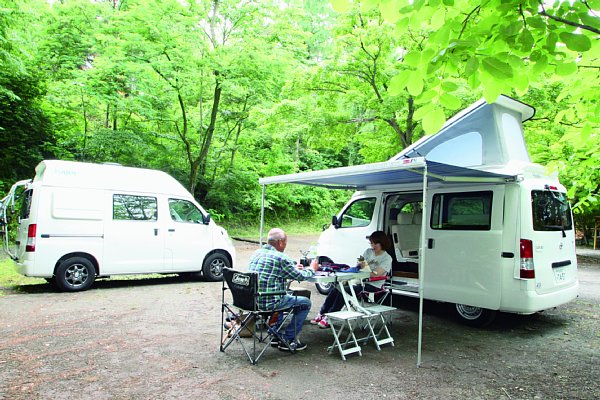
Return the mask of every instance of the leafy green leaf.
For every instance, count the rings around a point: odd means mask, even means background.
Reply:
[[[458,89],[458,85],[455,83],[450,81],[446,81],[441,84],[442,89],[446,92],[452,92]]]
[[[487,57],[482,60],[482,65],[484,70],[488,72],[492,76],[501,79],[507,79],[512,78],[513,74],[512,68],[508,63],[501,61],[496,58],[492,57]]]
[[[411,71],[405,70],[399,73],[390,79],[388,91],[390,95],[396,96],[401,94],[405,88],[411,75]]]
[[[502,92],[504,87],[503,81],[496,79],[491,75],[482,74],[483,94],[484,98],[488,103],[492,103],[496,101]]]
[[[567,63],[557,63],[556,68],[556,74],[560,76],[567,76],[573,74],[578,71],[577,70],[577,64],[574,62],[571,62]]]
[[[460,108],[462,104],[460,100],[461,99],[459,99],[453,95],[448,93],[445,93],[440,96],[440,103],[445,107],[453,110],[456,109]]]
[[[532,17],[526,18],[526,21],[529,26],[534,28],[537,29],[544,29],[546,26],[545,19],[544,19],[540,16],[537,15]]]
[[[534,74],[538,75],[545,71],[548,66],[548,60],[546,56],[542,55],[535,64],[534,63],[533,70]]]
[[[587,51],[591,49],[591,43],[590,39],[586,36],[581,34],[575,34],[567,32],[562,32],[559,36],[562,42],[564,42],[568,49],[574,51],[583,52]]]
[[[414,50],[405,55],[404,60],[404,64],[405,64],[412,67],[417,67],[420,65],[421,57],[421,53],[418,51]]]
[[[432,134],[437,132],[444,125],[446,118],[444,113],[442,109],[438,107],[434,107],[432,111],[431,111],[423,118],[422,123],[423,128],[426,134]]]
[[[415,97],[421,94],[423,89],[424,83],[422,77],[414,71],[411,75],[411,76],[407,84],[407,89],[410,95],[414,96]]]
[[[419,108],[414,112],[413,116],[414,120],[421,120],[435,108],[435,106],[432,102],[428,104]]]
[[[464,74],[467,77],[471,76],[474,72],[478,70],[479,66],[479,62],[477,58],[475,57],[470,57],[465,66]]]

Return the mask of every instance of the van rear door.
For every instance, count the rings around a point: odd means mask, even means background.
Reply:
[[[525,199],[530,200],[528,215],[523,219],[522,238],[531,240],[532,244],[536,292],[541,295],[562,289],[575,283],[577,279],[577,264],[575,248],[575,234],[571,211],[568,201],[564,192],[558,190],[558,186],[546,186],[530,190],[530,196],[524,196]]]
[[[35,232],[30,232],[29,224],[32,204],[33,194],[34,188],[29,188],[23,193],[19,213],[19,222],[17,230],[16,247],[16,256],[18,260],[23,260],[25,256],[29,232],[35,236]],[[34,237],[28,240],[35,240],[35,237]]]

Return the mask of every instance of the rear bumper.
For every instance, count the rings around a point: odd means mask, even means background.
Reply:
[[[544,294],[539,294],[534,291],[524,291],[520,292],[520,296],[513,297],[500,307],[500,311],[527,314],[529,314],[563,305],[573,300],[577,297],[579,288],[579,282],[575,281],[574,283],[555,292]]]
[[[16,262],[17,268],[17,272],[22,275],[30,277],[49,277],[45,275],[40,275],[35,273],[34,263],[33,260],[19,260],[17,261]]]

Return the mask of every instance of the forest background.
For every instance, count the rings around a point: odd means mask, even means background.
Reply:
[[[4,0],[0,8],[0,193],[6,193],[14,181],[32,177],[37,163],[50,158],[91,162],[108,162],[162,170],[177,178],[218,221],[235,232],[258,224],[261,192],[258,177],[385,161],[425,134],[435,133],[450,116],[482,97],[493,102],[501,92],[536,107],[538,113],[524,127],[531,159],[557,171],[573,204],[579,228],[593,226],[593,217],[600,214],[598,192],[600,181],[600,103],[598,99],[600,76],[600,0],[542,2],[537,0],[212,0],[18,0]],[[284,225],[296,221],[313,230],[322,225],[349,197],[350,193],[293,185],[275,185],[266,191],[267,222]]]

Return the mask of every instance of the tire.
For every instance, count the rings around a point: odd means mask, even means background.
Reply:
[[[316,283],[315,285],[319,293],[323,295],[328,295],[334,288],[334,287],[333,283]],[[324,262],[328,262],[332,263],[333,262],[329,257],[323,256],[319,256],[318,259],[318,263],[321,264]]]
[[[470,326],[479,327],[483,327],[487,326],[492,323],[495,318],[497,314],[497,311],[478,307],[470,306],[462,304],[455,304],[454,310],[460,322],[466,325]]]
[[[210,281],[221,281],[223,278],[223,268],[230,268],[231,264],[228,258],[225,254],[221,253],[213,253],[206,258],[204,262],[202,271],[204,276],[205,280]]]
[[[333,283],[329,282],[327,283],[315,283],[315,285],[319,293],[323,295],[328,295],[334,288]]]
[[[92,262],[86,258],[82,257],[73,257],[65,260],[59,265],[56,271],[54,279],[57,286],[60,290],[69,292],[82,291],[86,290],[94,283],[96,271]]]

